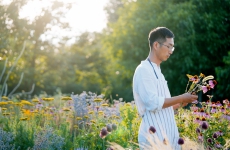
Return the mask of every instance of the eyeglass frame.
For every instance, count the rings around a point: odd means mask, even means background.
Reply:
[[[164,44],[157,41],[158,43],[167,47],[169,47],[167,48],[173,52],[175,49],[175,47],[173,45],[171,49],[170,46]]]

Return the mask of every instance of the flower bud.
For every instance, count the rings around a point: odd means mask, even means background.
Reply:
[[[107,128],[102,128],[101,132],[100,130],[100,135],[99,135],[103,140],[105,138],[108,133],[106,129]]]
[[[184,143],[184,140],[181,138],[178,139],[178,144],[181,145],[185,144]]]
[[[150,126],[149,129],[150,134],[154,134],[156,131],[156,129],[152,126]]]
[[[208,128],[208,123],[204,121],[201,125],[202,129],[207,130]]]
[[[117,129],[117,125],[116,124],[112,124],[112,129],[115,130]]]
[[[108,132],[112,132],[112,128],[111,124],[107,124],[107,126],[106,127]]]

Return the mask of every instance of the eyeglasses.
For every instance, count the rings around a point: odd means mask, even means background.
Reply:
[[[158,42],[158,43],[167,47],[168,47],[169,50],[174,51],[175,49],[175,47],[171,46],[165,45],[162,43]]]

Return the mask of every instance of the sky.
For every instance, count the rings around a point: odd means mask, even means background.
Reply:
[[[70,24],[71,30],[72,31],[63,31],[59,29],[61,28],[56,27],[52,27],[52,30],[45,35],[42,36],[42,39],[52,39],[53,36],[57,37],[60,36],[66,36],[73,37],[79,35],[85,31],[94,32],[94,31],[98,32],[102,31],[102,29],[106,27],[106,15],[104,9],[105,6],[108,2],[108,0],[60,0],[58,1],[62,1],[66,3],[70,2],[73,3],[72,8],[67,12],[65,20]],[[22,8],[20,15],[20,18],[26,18],[29,20],[33,20],[33,18],[41,13],[41,8],[44,7],[49,6],[49,1],[52,1],[50,0],[30,0],[30,2]],[[6,3],[6,4],[10,2],[10,0],[4,0],[1,2]],[[58,39],[57,39],[52,42],[56,43],[58,42]],[[74,39],[72,39],[72,42],[74,42]]]

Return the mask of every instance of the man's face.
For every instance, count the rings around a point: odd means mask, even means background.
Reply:
[[[170,56],[173,52],[174,48],[173,45],[174,47],[174,39],[172,38],[166,38],[166,41],[164,43],[158,42],[157,41],[156,55],[158,59],[162,62],[162,61],[166,61]]]

